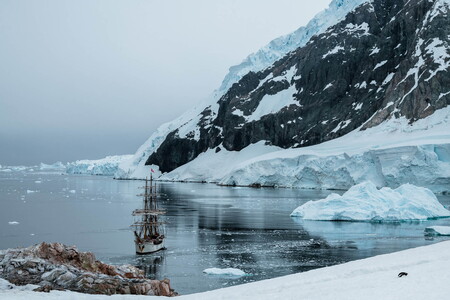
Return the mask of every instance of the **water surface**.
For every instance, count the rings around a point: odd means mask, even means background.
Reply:
[[[211,184],[177,183],[157,183],[161,193],[161,207],[167,210],[167,250],[149,256],[135,256],[134,251],[133,235],[128,226],[134,221],[131,211],[140,206],[142,199],[136,196],[140,191],[141,181],[120,181],[107,177],[66,175],[55,172],[0,172],[0,249],[30,245],[44,241],[77,245],[80,250],[94,252],[98,258],[108,263],[117,264],[129,263],[145,269],[149,278],[169,278],[174,289],[183,295],[242,283],[285,275],[353,260],[438,242],[447,238],[427,238],[422,234],[425,227],[435,225],[450,225],[450,218],[423,222],[386,224],[304,221],[288,216],[296,207],[308,201],[326,197],[331,191],[322,191],[287,189],[264,189],[221,187]],[[202,271],[211,267],[243,269],[248,275],[241,278],[205,275]],[[438,196],[439,200],[448,208],[450,204],[450,196]],[[16,225],[9,225],[12,221],[20,222]]]

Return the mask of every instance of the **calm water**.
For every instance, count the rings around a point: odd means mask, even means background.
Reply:
[[[285,189],[259,189],[220,187],[210,184],[158,183],[161,193],[161,206],[167,210],[167,250],[143,257],[134,255],[133,235],[128,226],[133,222],[131,211],[141,205],[141,199],[137,197],[142,181],[117,181],[107,177],[62,175],[57,173],[43,172],[0,172],[0,249],[34,244],[43,241],[77,245],[82,251],[93,251],[99,259],[112,264],[128,263],[145,268],[149,277],[160,279],[167,277],[178,292],[184,294],[208,290],[258,280],[275,277],[441,241],[446,238],[424,238],[423,231],[426,226],[437,225],[450,225],[450,219],[414,223],[384,224],[303,221],[289,217],[290,212],[306,201],[327,197],[330,191],[309,191]],[[241,269],[250,275],[239,278],[206,275],[201,271],[211,267],[232,267]],[[450,196],[439,196],[439,200],[448,208],[450,204]],[[18,225],[9,225],[13,221],[18,221]]]

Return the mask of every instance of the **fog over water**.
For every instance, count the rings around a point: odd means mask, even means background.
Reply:
[[[229,67],[239,63],[248,55],[278,36],[289,33],[304,25],[318,12],[327,7],[329,0],[307,1],[283,0],[278,1],[238,0],[205,1],[193,0],[188,1],[122,0],[97,1],[85,0],[77,1],[57,0],[41,1],[21,0],[2,0],[0,4],[0,121],[0,164],[35,164],[40,162],[69,161],[85,158],[99,158],[107,155],[133,153],[160,124],[171,120],[206,97],[219,86]]]

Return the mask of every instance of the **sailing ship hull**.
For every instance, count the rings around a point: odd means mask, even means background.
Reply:
[[[165,241],[163,240],[162,242],[158,244],[154,244],[152,241],[140,243],[135,243],[136,253],[137,254],[148,254],[152,253],[165,249]]]

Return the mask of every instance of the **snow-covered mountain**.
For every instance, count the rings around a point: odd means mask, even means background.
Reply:
[[[349,12],[359,5],[368,0],[333,0],[327,9],[316,15],[305,27],[301,27],[292,33],[278,38],[272,41],[266,46],[245,58],[241,64],[231,67],[228,74],[225,77],[220,87],[206,100],[185,113],[178,118],[170,122],[161,125],[136,152],[133,158],[120,164],[119,169],[115,176],[118,178],[144,178],[150,170],[150,166],[146,165],[146,161],[150,154],[156,151],[169,134],[178,128],[181,134],[196,131],[198,121],[202,117],[202,113],[209,109],[212,119],[217,112],[219,106],[217,102],[224,93],[234,84],[250,71],[256,72],[264,69],[270,66],[277,60],[293,50],[306,44],[313,35],[322,33],[329,27],[335,24],[345,16]],[[158,169],[158,166],[152,166],[152,169]]]
[[[340,183],[357,183],[363,177],[376,177],[376,184],[394,186],[412,178],[401,178],[400,173],[392,174],[404,155],[411,164],[414,159],[427,166],[421,170],[432,170],[433,158],[438,164],[449,164],[449,146],[423,146],[450,144],[447,107],[450,103],[450,78],[448,70],[450,62],[449,35],[450,29],[449,0],[373,0],[369,1],[334,1],[328,10],[318,16],[303,29],[291,35],[276,40],[244,61],[240,67],[232,68],[223,85],[224,93],[217,92],[212,101],[199,106],[173,122],[163,125],[138,151],[132,159],[122,164],[116,176],[125,178],[142,177],[150,167],[163,171],[165,179],[220,181],[225,184],[302,186],[339,188]],[[287,49],[285,55],[268,66],[259,68],[258,64],[271,63],[271,59],[259,59],[267,49],[275,49],[271,54],[278,53],[276,45]],[[449,183],[449,173],[444,171],[428,178],[438,186]],[[404,143],[385,143],[392,131],[401,134]],[[354,174],[362,166],[354,163],[360,161],[369,161],[370,171],[366,174]],[[352,139],[366,140],[369,145],[358,144],[356,152],[346,147],[345,143],[354,144]],[[328,159],[312,162],[308,155],[320,148],[319,154],[322,158],[329,154]],[[380,162],[394,156],[392,171],[386,171]],[[399,152],[378,153],[377,147],[383,150],[406,146],[415,149],[403,149]],[[434,127],[423,130],[423,122],[432,122]],[[411,171],[409,175],[419,182],[422,177]],[[366,136],[381,133],[377,142]],[[430,133],[434,137],[440,135],[436,140],[422,139]],[[221,167],[222,159],[227,159],[227,166]],[[330,180],[324,182],[321,172]],[[254,65],[247,69],[246,61]],[[316,30],[311,35],[307,28]],[[196,174],[201,168],[203,176]],[[269,168],[273,174],[266,174]],[[247,70],[252,70],[241,78]],[[445,170],[442,165],[437,170]]]

